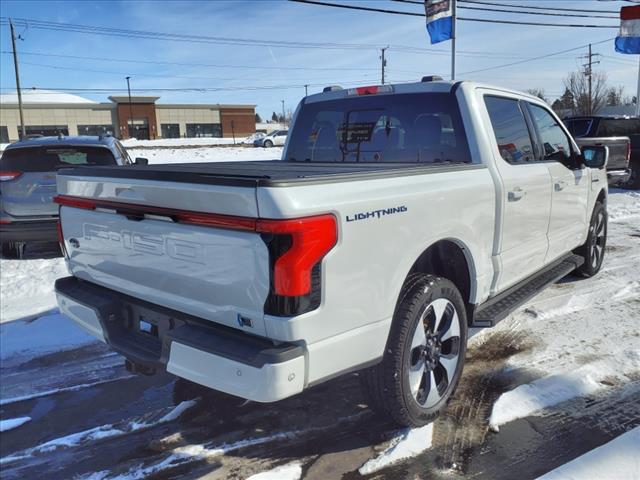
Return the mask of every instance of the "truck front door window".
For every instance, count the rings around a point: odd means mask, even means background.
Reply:
[[[554,160],[566,164],[570,160],[571,154],[571,149],[568,137],[553,116],[545,109],[537,105],[529,104],[529,108],[539,134],[543,149],[544,160]]]
[[[517,164],[535,162],[535,156],[529,131],[522,111],[521,110],[518,100],[492,96],[485,96],[485,103],[491,122],[501,157],[510,164]]]

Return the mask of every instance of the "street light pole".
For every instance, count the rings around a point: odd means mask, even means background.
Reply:
[[[18,61],[15,41],[16,39],[14,26],[11,20],[9,20],[10,26],[11,35],[13,52],[13,56],[15,72],[17,93],[19,107],[20,125],[20,138],[22,139],[26,137],[26,129],[24,121],[22,98],[20,80]]]
[[[282,113],[283,125],[286,125],[285,108],[285,101],[283,100],[281,100],[282,106]]]
[[[127,123],[128,133],[128,137],[131,138],[131,126],[133,121],[132,106],[131,96],[130,81],[131,76],[127,76],[126,78],[128,91],[129,111],[129,118]]]

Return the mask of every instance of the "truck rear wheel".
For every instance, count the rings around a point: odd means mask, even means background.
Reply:
[[[395,313],[384,356],[381,363],[363,372],[361,376],[363,387],[373,409],[390,417],[400,425],[412,427],[422,426],[434,420],[445,408],[456,388],[462,372],[466,350],[467,336],[467,322],[464,302],[456,286],[449,280],[432,275],[416,274],[408,278],[402,290]]]

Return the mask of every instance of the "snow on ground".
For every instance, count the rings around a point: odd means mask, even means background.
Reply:
[[[273,469],[250,476],[247,480],[299,480],[302,474],[302,467],[298,462],[277,467]]]
[[[21,417],[17,418],[3,420],[0,420],[0,432],[8,431],[16,428],[30,421],[31,421],[31,417]]]
[[[547,407],[553,406],[576,397],[591,395],[603,389],[611,387],[614,379],[620,383],[627,383],[632,380],[626,375],[640,371],[640,351],[629,350],[620,352],[613,356],[609,356],[601,360],[588,363],[576,369],[546,376],[531,383],[522,385],[502,395],[494,405],[490,421],[490,427],[496,432],[499,426],[520,418],[524,418]]]
[[[483,340],[501,331],[523,336],[532,347],[508,359],[506,371],[511,373],[526,372],[537,374],[539,378],[503,394],[494,405],[490,422],[493,427],[533,414],[576,397],[602,393],[629,382],[640,373],[640,343],[638,306],[640,286],[640,193],[611,189],[608,206],[609,218],[607,252],[602,270],[593,278],[564,281],[547,289],[495,328],[482,332],[471,340],[481,348]]]
[[[610,480],[635,480],[640,479],[640,427],[636,427],[611,441],[542,476],[537,480],[582,480],[587,479]]]
[[[378,471],[402,460],[416,456],[432,446],[433,424],[429,424],[423,427],[414,429],[406,429],[401,434],[394,438],[386,449],[375,458],[368,461],[358,470],[361,475],[368,475]]]
[[[280,160],[282,153],[282,147],[267,148],[221,147],[203,147],[198,149],[179,148],[138,149],[134,148],[127,148],[128,152],[131,158],[142,157],[148,159],[150,164],[184,163],[193,162],[214,162],[237,161],[262,160]]]
[[[56,307],[54,288],[55,279],[69,275],[62,257],[54,259],[22,260],[0,260],[0,323],[35,315],[52,309]]]
[[[128,149],[136,147],[143,147],[147,148],[160,147],[174,147],[197,146],[209,146],[230,145],[234,145],[234,138],[203,137],[198,138],[182,138],[164,139],[146,140],[130,139],[122,140],[121,143]],[[253,143],[253,136],[245,137],[240,136],[235,139],[235,144],[241,144],[250,142]]]
[[[197,400],[184,401],[157,419],[142,419],[130,421],[120,425],[103,425],[79,432],[70,434],[63,437],[57,438],[15,454],[0,458],[0,465],[8,464],[26,459],[35,454],[54,451],[59,449],[68,448],[87,443],[108,438],[122,436],[134,432],[145,430],[155,426],[175,420],[188,409],[196,405]]]

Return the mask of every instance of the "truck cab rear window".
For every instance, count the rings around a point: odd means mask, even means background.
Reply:
[[[419,94],[371,95],[322,102],[303,104],[296,119],[295,127],[292,131],[285,159],[289,161],[312,162],[457,163],[470,163],[471,159],[463,125],[455,96],[447,93],[423,93]]]
[[[0,159],[0,169],[10,171],[35,172],[46,172],[69,166],[84,165],[116,165],[116,161],[113,155],[107,148],[97,147],[44,147],[30,147],[9,149],[5,151]]]
[[[598,137],[604,137],[627,136],[640,134],[640,118],[602,118],[599,124],[597,134]]]

